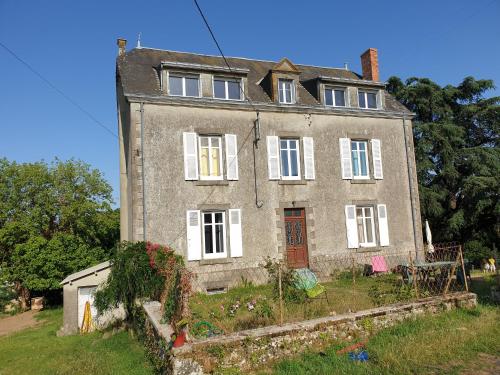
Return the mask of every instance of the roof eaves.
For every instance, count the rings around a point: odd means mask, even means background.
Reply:
[[[61,280],[60,285],[63,285],[67,284],[84,277],[103,270],[110,267],[111,266],[111,262],[109,260],[104,262],[88,268],[77,272],[72,274],[68,276],[62,281]]]
[[[161,64],[162,67],[168,67],[181,68],[197,70],[203,70],[218,71],[238,73],[247,74],[251,70],[244,68],[238,68],[232,67],[230,68],[226,66],[220,66],[204,64],[189,63],[170,61],[162,61]]]
[[[387,85],[383,82],[376,81],[357,79],[343,78],[337,77],[323,76],[319,76],[318,79],[329,82],[336,82],[349,83],[361,85],[375,86],[380,87],[384,87]]]

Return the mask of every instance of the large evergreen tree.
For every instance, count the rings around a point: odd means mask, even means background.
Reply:
[[[414,124],[414,137],[422,217],[430,221],[435,241],[459,241],[465,244],[465,250],[468,257],[475,260],[491,255],[493,247],[499,247],[500,229],[500,151],[499,146],[500,108],[500,97],[485,98],[485,94],[495,87],[492,80],[476,80],[471,77],[465,78],[461,84],[455,87],[450,85],[441,87],[427,78],[410,78],[403,83],[398,77],[391,77],[388,82],[388,91],[395,95],[397,99],[415,113]]]

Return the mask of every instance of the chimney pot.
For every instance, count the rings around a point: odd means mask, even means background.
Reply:
[[[378,52],[376,48],[370,48],[361,55],[362,75],[365,80],[379,81],[379,73],[378,56]]]
[[[124,55],[126,51],[126,47],[127,41],[126,39],[119,38],[117,39],[118,51],[118,56],[120,56]]]

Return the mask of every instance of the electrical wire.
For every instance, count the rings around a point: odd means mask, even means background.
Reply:
[[[26,61],[20,57],[13,51],[0,41],[0,46],[16,59],[19,62],[27,68],[34,74],[65,99],[94,122],[96,124],[110,134],[116,138],[118,138],[115,132],[114,132],[102,123],[94,116],[77,102],[64,92],[56,86],[49,80],[40,73],[31,65]]]

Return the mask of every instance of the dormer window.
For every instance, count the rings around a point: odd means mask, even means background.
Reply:
[[[278,82],[279,98],[279,102],[285,104],[291,104],[295,103],[295,91],[294,80],[290,79],[279,79]]]
[[[200,83],[199,76],[195,75],[186,75],[174,74],[170,73],[168,81],[168,89],[169,95],[175,96],[194,97],[200,97]]]
[[[358,94],[359,106],[360,108],[373,109],[377,109],[377,92],[375,91],[368,91],[358,90]]]
[[[345,107],[346,105],[346,92],[345,88],[325,88],[325,105],[329,106],[340,107]]]
[[[214,98],[222,99],[227,100],[242,100],[242,92],[241,79],[235,79],[219,77],[215,77],[213,82],[214,84]]]

